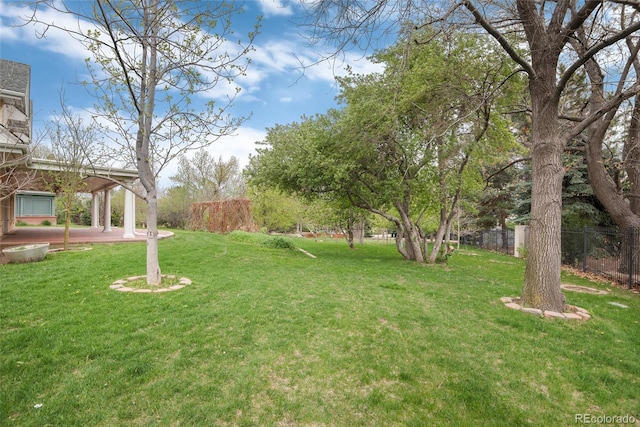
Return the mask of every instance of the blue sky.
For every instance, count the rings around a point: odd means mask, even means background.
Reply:
[[[302,12],[297,2],[284,2],[280,0],[246,1],[247,11],[236,24],[246,32],[254,23],[257,15],[263,14],[261,29],[255,45],[256,50],[251,55],[252,62],[245,77],[234,82],[242,88],[231,113],[238,116],[251,116],[233,136],[226,137],[213,144],[208,150],[215,156],[227,159],[231,156],[237,157],[243,167],[247,162],[249,154],[254,152],[255,142],[264,139],[267,128],[296,121],[303,115],[322,113],[335,106],[336,89],[334,75],[344,75],[344,68],[348,63],[356,72],[366,73],[378,70],[378,66],[371,64],[360,50],[343,54],[339,63],[325,61],[302,71],[299,63],[312,64],[321,58],[319,51],[331,51],[329,46],[310,47],[301,33],[305,30],[294,23]],[[63,87],[67,105],[74,111],[87,112],[96,102],[78,82],[86,78],[87,72],[84,60],[89,54],[80,44],[63,33],[49,32],[47,39],[38,39],[33,26],[15,27],[27,13],[17,1],[0,0],[0,57],[6,59],[31,65],[31,96],[34,106],[34,135],[55,112],[60,110],[59,92]],[[175,173],[175,163],[163,170],[160,176],[160,185],[165,188],[171,184],[168,178]],[[56,17],[59,23],[62,17]]]

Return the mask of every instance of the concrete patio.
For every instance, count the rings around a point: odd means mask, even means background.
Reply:
[[[0,249],[27,244],[39,242],[48,242],[52,248],[61,247],[64,241],[64,227],[56,226],[49,227],[18,227],[8,234],[0,236]],[[98,243],[137,242],[142,242],[146,241],[146,230],[142,229],[136,230],[134,238],[124,238],[122,228],[112,227],[110,232],[105,232],[100,228],[70,228],[69,243],[72,245]],[[173,236],[172,232],[161,230],[159,232],[159,238],[162,239]]]

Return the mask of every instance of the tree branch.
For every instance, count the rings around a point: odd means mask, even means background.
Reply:
[[[511,45],[507,39],[494,26],[490,24],[478,10],[472,2],[471,0],[462,0],[462,4],[471,12],[478,24],[480,24],[501,46],[512,59],[521,66],[524,71],[531,76],[536,75],[530,64],[521,57]]]
[[[634,24],[593,46],[587,50],[572,64],[565,70],[560,79],[556,88],[555,96],[559,96],[562,92],[570,79],[576,71],[599,52],[632,34],[640,30],[640,20]]]
[[[488,187],[488,182],[494,177],[505,171],[507,169],[515,165],[516,164],[528,161],[532,160],[531,159],[531,157],[527,157],[523,158],[517,159],[509,163],[495,172],[483,179]]]

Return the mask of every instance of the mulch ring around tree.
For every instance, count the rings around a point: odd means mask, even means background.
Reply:
[[[162,282],[160,286],[148,285],[146,282],[146,275],[141,276],[134,276],[114,281],[110,286],[111,289],[121,292],[146,293],[158,293],[179,290],[193,283],[190,279],[183,277],[178,277],[174,275],[162,275]]]

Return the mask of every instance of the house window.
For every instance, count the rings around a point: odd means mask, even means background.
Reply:
[[[55,196],[50,193],[37,194],[27,193],[23,193],[16,196],[16,216],[55,216]]]

